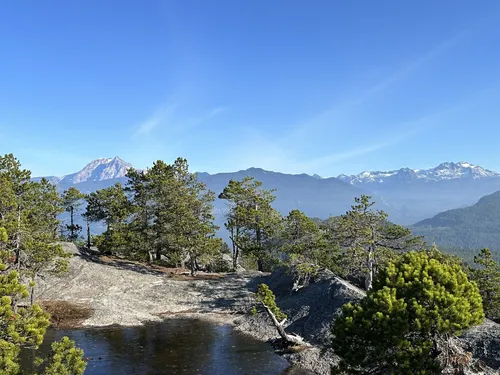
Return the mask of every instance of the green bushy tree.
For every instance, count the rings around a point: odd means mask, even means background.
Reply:
[[[481,250],[479,254],[474,257],[474,263],[479,267],[470,269],[470,276],[478,285],[482,297],[484,310],[487,317],[496,321],[500,321],[500,264],[493,259],[492,252],[487,248]]]
[[[274,190],[270,190],[262,189],[262,182],[256,180],[252,177],[245,177],[241,181],[231,180],[219,196],[219,199],[223,199],[227,201],[229,205],[229,212],[227,216],[227,221],[225,225],[230,232],[230,236],[233,246],[233,262],[235,267],[242,252],[245,256],[252,256],[256,258],[258,270],[263,272],[266,259],[269,260],[281,224],[281,216],[279,212],[273,208],[271,204],[275,201]]]
[[[344,276],[360,284],[364,282],[364,286],[367,290],[371,289],[377,269],[384,267],[387,262],[404,252],[416,249],[422,246],[422,240],[418,237],[414,237],[409,229],[388,222],[388,215],[382,210],[373,210],[374,203],[370,196],[362,195],[355,198],[355,203],[347,213],[338,218],[332,218],[331,222],[333,231],[332,236],[344,251],[345,255],[341,260],[341,268],[346,269]]]
[[[6,375],[21,375],[19,360],[19,355],[22,348],[36,348],[42,343],[46,330],[50,323],[49,315],[37,304],[26,307],[18,307],[16,302],[29,296],[27,288],[19,280],[19,275],[17,271],[7,271],[5,264],[0,262],[0,373]],[[45,362],[49,366],[42,366],[41,374],[48,375],[62,374],[75,375],[82,375],[86,365],[82,357],[84,352],[75,348],[73,342],[66,337],[59,343],[54,343],[52,353]]]
[[[357,303],[346,304],[343,308],[342,315],[335,321],[332,329],[334,334],[333,346],[335,350],[343,359],[338,369],[339,373],[362,374],[371,372],[394,374],[441,374],[441,365],[438,359],[440,352],[440,344],[449,335],[455,335],[472,325],[480,324],[484,318],[481,298],[477,285],[469,280],[460,265],[441,262],[429,256],[428,252],[420,251],[407,253],[395,262],[391,262],[377,274],[372,288],[364,299]]]
[[[32,302],[34,301],[34,282],[36,277],[48,273],[58,274],[65,271],[68,263],[67,258],[71,255],[64,252],[61,245],[57,243],[57,230],[59,223],[56,216],[62,212],[61,201],[54,186],[46,178],[36,182],[30,180],[31,172],[21,168],[21,163],[11,154],[0,157],[0,227],[4,227],[7,239],[1,243],[1,257],[7,268],[15,268],[23,280],[30,278]]]
[[[291,269],[295,276],[294,291],[306,284],[310,277],[317,273],[321,268],[332,268],[334,260],[334,248],[329,246],[319,225],[299,210],[292,210],[287,216],[283,218],[282,232],[280,239],[282,243],[281,248],[286,256],[286,260],[287,266]]]

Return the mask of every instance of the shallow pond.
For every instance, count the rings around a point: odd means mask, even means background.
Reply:
[[[84,375],[156,375],[162,374],[217,375],[273,375],[286,374],[303,375],[311,373],[298,369],[292,369],[286,360],[275,354],[269,345],[255,340],[248,336],[235,331],[229,325],[218,325],[195,319],[172,319],[159,323],[153,323],[138,327],[121,327],[87,328],[68,330],[48,330],[44,343],[37,354],[42,355],[50,349],[50,342],[69,335],[84,351],[89,363]],[[31,353],[25,353],[24,363],[25,369],[29,370]]]

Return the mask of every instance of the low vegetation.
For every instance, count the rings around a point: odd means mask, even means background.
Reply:
[[[454,354],[452,350],[443,360],[441,354],[449,352],[448,336],[460,333],[468,327],[482,323],[484,316],[481,298],[477,285],[469,281],[466,274],[458,265],[446,264],[432,258],[425,252],[412,252],[405,255],[395,262],[391,262],[376,275],[373,288],[359,304],[350,303],[344,306],[342,316],[335,321],[333,328],[335,337],[333,345],[335,350],[343,359],[337,371],[348,374],[382,373],[407,374],[441,374],[444,368],[443,364]],[[457,357],[457,363],[462,358]]]
[[[92,308],[85,304],[72,303],[67,301],[41,301],[40,305],[50,316],[50,321],[52,325],[58,328],[77,327],[85,320],[91,317],[93,312]]]

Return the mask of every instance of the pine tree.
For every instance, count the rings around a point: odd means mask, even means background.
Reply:
[[[18,271],[8,271],[6,265],[0,262],[0,373],[7,375],[20,375],[19,355],[22,348],[36,348],[42,343],[46,330],[50,323],[49,315],[37,304],[26,307],[18,307],[16,302],[27,297],[29,293],[24,285],[20,283]],[[53,352],[46,361],[49,365],[42,374],[49,375],[61,374],[76,375],[82,375],[86,365],[82,357],[84,352],[75,348],[73,342],[67,338],[63,338],[62,342],[53,344]]]
[[[58,222],[57,216],[61,211],[60,200],[54,186],[44,179],[39,182],[30,181],[31,175],[29,171],[21,169],[21,163],[10,153],[0,158],[0,226],[4,228],[8,239],[2,243],[2,258],[8,268],[15,268],[22,278],[30,278],[32,286],[31,290],[32,302],[34,302],[34,282],[36,277],[46,273],[59,273],[64,271],[67,266],[66,258],[70,255],[65,253],[60,245],[56,243]]]
[[[86,362],[83,358],[83,350],[76,347],[74,342],[67,337],[63,337],[60,342],[53,342],[51,345],[51,352],[46,360],[40,363],[40,367],[44,368],[42,375],[83,375],[86,367]]]
[[[106,224],[107,230],[97,239],[101,251],[105,253],[118,252],[124,252],[128,251],[128,235],[127,220],[131,211],[131,205],[126,194],[124,189],[120,183],[116,184],[107,188],[91,193],[86,197],[87,203],[86,213],[85,214],[87,219],[92,222],[97,222],[102,221]]]
[[[26,229],[25,224],[26,217],[29,213],[31,195],[31,191],[33,184],[30,180],[31,175],[30,171],[21,168],[21,163],[15,158],[13,154],[7,154],[0,158],[0,226],[4,227],[9,235],[8,246],[9,250],[14,254],[14,258],[13,262],[18,270],[21,268],[21,256],[23,239],[23,235]]]
[[[322,231],[319,225],[299,210],[292,210],[287,216],[283,218],[283,225],[281,237],[282,244],[281,248],[287,257],[286,262],[295,275],[295,281],[293,289],[297,290],[306,284],[311,276],[315,275],[321,268],[332,268],[333,264],[333,249],[329,248]]]
[[[372,286],[374,277],[377,269],[382,267],[399,253],[422,247],[421,239],[412,235],[409,229],[390,223],[387,219],[387,214],[381,210],[373,211],[372,207],[375,203],[370,196],[364,195],[355,199],[355,203],[347,213],[334,222],[334,236],[340,245],[345,250],[344,267],[347,271],[347,276],[361,284],[360,280],[364,279],[365,288],[369,290]]]
[[[69,232],[69,240],[73,242],[77,239],[82,227],[74,223],[74,212],[82,205],[85,194],[81,193],[79,190],[74,187],[71,187],[62,193],[62,204],[66,212],[69,212],[70,216],[70,225],[65,226]]]
[[[59,223],[57,217],[62,211],[58,194],[54,185],[50,184],[48,180],[42,179],[41,181],[32,185],[32,200],[29,213],[26,217],[26,230],[23,237],[24,239],[22,246],[24,256],[21,271],[21,276],[27,276],[30,280],[30,293],[31,303],[33,304],[35,300],[35,282],[36,278],[45,274],[59,275],[67,271],[68,267],[68,259],[72,254],[66,253],[57,241],[57,230]]]
[[[471,279],[477,283],[482,297],[484,310],[487,317],[496,321],[500,321],[500,264],[493,259],[492,252],[487,248],[481,250],[479,254],[474,257],[474,263],[478,265],[478,268],[471,268],[469,271]]]
[[[161,161],[156,162],[148,173],[148,188],[153,206],[154,220],[151,228],[155,241],[156,260],[163,254],[173,262],[187,260],[193,275],[195,274],[200,260],[207,262],[214,257],[221,247],[221,240],[215,238],[215,233],[218,228],[213,223],[213,202],[215,198],[214,193],[207,190],[204,184],[198,181],[196,174],[189,172],[187,161],[182,158],[177,158],[173,165],[168,165]]]
[[[364,374],[374,370],[378,373],[411,374],[441,374],[442,366],[438,359],[441,354],[442,346],[446,344],[447,335],[455,335],[472,325],[480,324],[484,318],[481,298],[477,285],[469,281],[466,274],[459,265],[442,263],[430,257],[428,251],[409,252],[395,262],[390,262],[376,277],[372,288],[364,299],[357,303],[350,303],[345,305],[341,316],[334,321],[333,330],[334,335],[333,346],[335,350],[343,359],[338,373]]]
[[[127,174],[128,181],[125,189],[126,193],[130,195],[131,203],[131,213],[129,227],[131,233],[129,245],[134,256],[145,259],[146,257],[151,264],[153,260],[152,248],[154,248],[152,230],[152,224],[154,219],[153,204],[150,182],[149,175],[151,174],[146,171],[138,171],[130,168]]]
[[[226,227],[230,232],[230,237],[233,243],[233,252],[234,262],[236,265],[241,251],[248,255],[252,255],[257,259],[258,271],[264,271],[264,260],[269,257],[271,251],[278,233],[281,220],[281,215],[270,204],[276,199],[273,194],[274,190],[266,190],[261,188],[262,184],[260,181],[256,181],[253,177],[246,177],[240,181],[230,180],[228,184],[219,196],[220,199],[227,200],[230,206],[230,210]]]
[[[301,337],[295,334],[290,334],[285,331],[285,325],[287,318],[287,314],[283,313],[276,303],[274,294],[267,284],[259,284],[256,295],[256,299],[266,312],[283,341],[287,344],[291,344],[303,346],[310,346]],[[256,313],[257,311],[256,307],[254,307],[252,312]]]

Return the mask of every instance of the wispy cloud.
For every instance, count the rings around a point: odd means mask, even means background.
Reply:
[[[298,153],[293,145],[283,147],[259,133],[249,133],[247,145],[238,145],[238,152],[234,152],[239,167],[259,166],[266,169],[289,173],[316,173],[326,176],[331,175],[333,165],[350,160],[369,155],[381,150],[392,147],[436,126],[440,126],[449,116],[477,103],[478,98],[474,97],[473,99],[459,103],[448,108],[410,121],[396,124],[388,127],[385,136],[380,136],[367,143],[317,157],[310,157],[307,151],[303,153]],[[315,150],[315,145],[310,142],[307,147],[310,151]]]
[[[299,141],[302,142],[306,139],[317,136],[321,131],[326,129],[331,130],[339,124],[343,124],[347,121],[354,110],[358,110],[361,105],[378,94],[383,92],[406,78],[433,60],[445,53],[458,44],[469,32],[463,31],[428,50],[413,60],[396,69],[389,75],[378,82],[358,92],[355,96],[338,103],[303,122],[297,126],[287,135],[278,141],[282,145]]]
[[[135,127],[134,136],[148,136],[154,133],[155,130],[162,129],[172,133],[177,133],[182,132],[197,126],[213,118],[226,110],[226,107],[216,107],[209,110],[196,117],[188,116],[181,113],[181,107],[179,103],[169,103],[171,104],[166,104],[158,109],[147,119]]]
[[[137,125],[134,135],[149,135],[157,128],[162,125],[169,123],[173,117],[177,108],[178,108],[178,104],[175,103],[166,105],[156,110],[151,116],[141,123]]]

